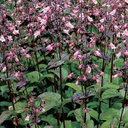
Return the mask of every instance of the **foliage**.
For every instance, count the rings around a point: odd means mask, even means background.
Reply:
[[[128,16],[127,14],[128,0],[86,0],[48,0],[44,1],[36,0],[7,0],[2,0],[0,3],[0,80],[0,128],[16,127],[31,128],[94,128],[124,128],[128,127],[128,105],[128,28]]]

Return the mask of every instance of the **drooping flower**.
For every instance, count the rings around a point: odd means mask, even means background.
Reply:
[[[102,57],[102,54],[97,50],[95,50],[94,53],[95,56]]]
[[[93,22],[93,19],[89,16],[87,16],[87,19],[91,22]]]
[[[111,14],[109,15],[113,15],[111,16],[115,15],[116,11],[116,9],[115,9],[109,13]]]
[[[71,73],[66,77],[69,79],[71,79],[73,77],[74,73],[73,72]]]
[[[51,44],[50,44],[45,48],[49,51],[51,51],[53,49],[54,45],[53,43]]]
[[[86,70],[86,74],[89,74],[91,71],[91,67],[88,65],[87,64]]]
[[[116,46],[111,42],[109,45],[110,48],[112,49],[116,49]]]
[[[95,0],[93,0],[91,1],[95,4],[97,4],[99,3]]]
[[[72,29],[73,28],[75,27],[70,23],[72,22],[68,22],[64,25],[67,27]]]
[[[2,36],[1,34],[0,39],[1,42],[5,42],[6,41],[3,35]]]

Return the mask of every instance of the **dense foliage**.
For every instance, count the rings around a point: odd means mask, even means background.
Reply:
[[[1,0],[0,3],[0,115],[0,128],[81,128],[127,128],[128,126],[128,74],[128,0],[7,0]]]

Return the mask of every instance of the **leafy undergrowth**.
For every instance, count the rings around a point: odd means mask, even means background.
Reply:
[[[21,1],[9,0],[0,1],[0,115],[0,128],[128,128],[128,91],[128,28],[127,30],[128,24],[128,0],[90,0],[86,1],[82,0],[49,0],[45,1],[31,0],[32,1],[25,0]]]

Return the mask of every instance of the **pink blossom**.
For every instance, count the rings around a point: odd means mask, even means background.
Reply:
[[[53,43],[51,44],[50,44],[45,48],[49,51],[51,51],[53,49],[54,45]]]
[[[35,32],[34,35],[35,38],[40,35],[41,31],[40,33],[40,30],[39,30]]]
[[[67,34],[68,36],[69,34],[69,30],[65,29],[62,31]]]
[[[5,42],[6,41],[3,35],[2,36],[1,34],[0,39],[1,42]]]
[[[30,57],[31,59],[31,55],[29,54],[24,54],[25,57],[29,59]]]
[[[69,79],[71,79],[73,77],[74,73],[70,73],[67,77]]]
[[[118,77],[118,74],[114,75],[111,77],[114,78]]]
[[[25,119],[25,121],[29,121],[29,120],[31,116],[32,115],[28,115]]]
[[[122,53],[124,53],[124,55],[128,57],[128,50],[126,50]]]
[[[19,62],[19,60],[17,56],[15,56],[15,61],[18,62]]]
[[[116,54],[116,56],[118,59],[121,55],[121,52],[120,52]]]
[[[103,32],[105,29],[103,25],[101,25],[101,28],[100,26],[99,31]]]
[[[88,65],[87,64],[86,70],[86,74],[90,73],[91,71],[91,67]]]
[[[8,0],[8,3],[11,4],[12,4],[12,0]]]
[[[112,49],[116,49],[116,46],[111,42],[109,45],[110,48]]]
[[[87,19],[91,22],[93,22],[93,19],[89,16],[87,16]]]
[[[102,23],[105,21],[105,18],[104,18],[99,21]]]
[[[18,0],[17,3],[17,5],[20,5],[22,2],[22,0]]]
[[[45,8],[44,7],[42,11],[45,13],[46,13],[50,10],[50,6],[49,6]]]
[[[79,49],[78,51],[75,52],[73,58],[74,59],[76,59],[80,53]]]
[[[14,77],[17,78],[20,76],[20,72],[19,71],[15,73]]]
[[[123,0],[127,3],[128,3],[128,0]]]
[[[83,81],[87,81],[87,77],[84,75],[83,74],[82,79]]]
[[[84,109],[84,113],[88,113],[90,111],[88,109]]]
[[[79,69],[83,68],[83,64],[81,64],[78,66],[78,70]]]
[[[97,4],[99,3],[95,0],[93,0],[91,1],[95,4]]]
[[[128,36],[128,30],[126,28],[123,33],[122,34],[122,35],[127,36]]]
[[[2,72],[5,72],[7,68],[6,69],[6,65],[2,70]]]
[[[69,28],[74,28],[74,26],[69,22],[68,22],[64,25]]]
[[[99,85],[100,84],[100,80],[98,79],[96,79],[96,81]]]
[[[109,15],[113,15],[111,16],[115,15],[116,11],[116,9],[115,9],[109,13],[111,14]]]
[[[77,86],[79,82],[78,79],[75,83],[76,87]]]
[[[103,76],[104,74],[104,72],[100,71],[100,76]]]
[[[8,36],[8,40],[10,41],[14,40],[12,38],[12,36]]]
[[[102,55],[99,51],[95,50],[94,53],[95,56],[102,57]]]
[[[92,67],[95,68],[99,68],[99,66],[95,64],[93,64]]]
[[[19,30],[13,30],[13,34],[15,35],[19,34]]]

